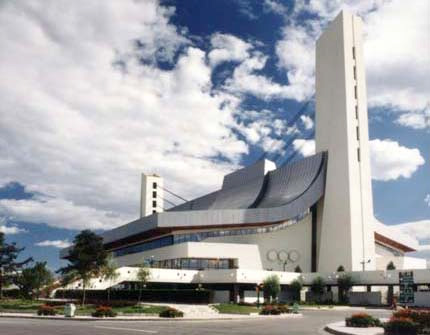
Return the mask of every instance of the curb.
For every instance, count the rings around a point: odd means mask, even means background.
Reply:
[[[176,321],[180,322],[193,321],[218,321],[241,320],[252,320],[272,318],[299,318],[303,316],[302,314],[295,314],[284,316],[273,315],[263,316],[245,316],[241,317],[235,316],[234,317],[228,316],[220,318],[161,318],[157,317],[137,318],[123,318],[119,317],[109,318],[99,318],[93,317],[89,318],[81,317],[45,316],[31,315],[8,315],[0,314],[0,318],[28,319],[42,320],[81,321]]]
[[[358,332],[343,331],[341,330],[335,329],[334,326],[336,326],[336,323],[325,325],[324,330],[327,332],[334,335],[352,335],[363,334],[363,330],[368,330],[368,334],[371,335],[380,335],[384,334],[384,332],[382,328],[378,328],[377,332],[373,329],[377,327],[363,328],[355,328],[351,327],[351,331],[353,331],[353,329],[355,329],[359,330],[359,334]]]

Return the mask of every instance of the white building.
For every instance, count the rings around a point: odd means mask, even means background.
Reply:
[[[369,271],[367,276],[363,272],[358,279],[364,285],[372,278],[374,285],[387,279],[383,274],[388,262],[393,261],[398,269],[426,269],[426,261],[405,256],[407,252],[416,251],[418,242],[374,220],[370,171],[366,87],[362,42],[362,23],[360,19],[342,11],[319,39],[316,48],[316,154],[290,164],[278,167],[268,160],[262,160],[225,176],[221,189],[162,212],[163,180],[157,176],[142,176],[141,218],[103,234],[105,246],[111,251],[122,271],[118,282],[135,280],[135,266],[148,260],[154,269],[152,281],[177,284],[202,283],[214,285],[241,284],[247,289],[260,282],[270,273],[278,273],[283,284],[288,284],[299,275],[293,272],[298,265],[305,274],[303,278],[313,278],[315,272],[326,275],[326,280],[341,265],[348,271]],[[428,270],[423,270],[419,278],[430,278]],[[62,257],[67,257],[67,250],[63,250]]]

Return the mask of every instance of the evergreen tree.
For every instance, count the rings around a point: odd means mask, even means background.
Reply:
[[[98,276],[102,273],[102,269],[107,265],[107,256],[108,254],[104,248],[102,237],[89,230],[82,230],[75,238],[67,259],[70,263],[64,267],[59,269],[58,272],[65,276],[73,274],[76,280],[82,280],[82,288],[83,292],[82,299],[82,306],[85,306],[85,300],[86,288],[89,283],[90,279]]]
[[[17,262],[18,255],[26,248],[21,248],[17,247],[16,243],[7,244],[5,240],[5,234],[2,232],[0,232],[0,299],[3,299],[3,289],[4,287],[13,283],[17,277],[18,274],[24,265],[34,260],[30,257],[21,262]]]
[[[276,300],[281,290],[280,281],[279,277],[276,275],[272,275],[268,277],[263,281],[263,288],[266,296],[270,297],[272,300]]]
[[[386,269],[389,270],[395,270],[396,268],[396,267],[393,262],[394,261],[390,261],[387,265]]]
[[[33,297],[39,298],[42,289],[45,288],[53,283],[53,276],[51,271],[47,267],[45,262],[37,262],[34,266],[23,269],[21,273],[18,275],[16,283],[17,285],[25,296],[32,299]]]
[[[294,270],[294,272],[298,273],[302,273],[302,270],[300,266],[298,265],[297,265]]]
[[[341,265],[337,268],[337,272],[344,272],[345,270],[343,265]]]

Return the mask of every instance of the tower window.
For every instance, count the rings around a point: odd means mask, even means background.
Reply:
[[[358,141],[360,139],[359,134],[359,128],[357,125],[356,130],[356,135]]]
[[[357,148],[357,156],[359,163],[360,161],[360,148]]]
[[[152,213],[154,214],[158,211],[155,210],[153,210]]]
[[[157,197],[157,192],[155,191],[152,192],[152,197],[155,198]]]
[[[357,98],[357,85],[355,85],[354,88],[354,94],[356,100]]]
[[[157,183],[155,182],[153,182],[153,189],[157,189]]]
[[[352,50],[353,59],[357,58],[356,57],[355,52],[355,48],[353,45]]]
[[[155,201],[152,202],[152,207],[155,208],[157,207],[157,202]]]
[[[357,79],[357,75],[356,66],[354,66],[353,69],[353,74],[355,81]]]
[[[358,105],[355,105],[355,116],[358,121]]]

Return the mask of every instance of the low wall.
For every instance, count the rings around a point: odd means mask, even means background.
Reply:
[[[382,304],[382,297],[381,292],[349,292],[348,294],[349,304],[352,305],[360,305],[367,306],[372,305],[376,306]]]
[[[414,306],[421,307],[430,307],[430,292],[428,291],[419,291],[414,293]]]

